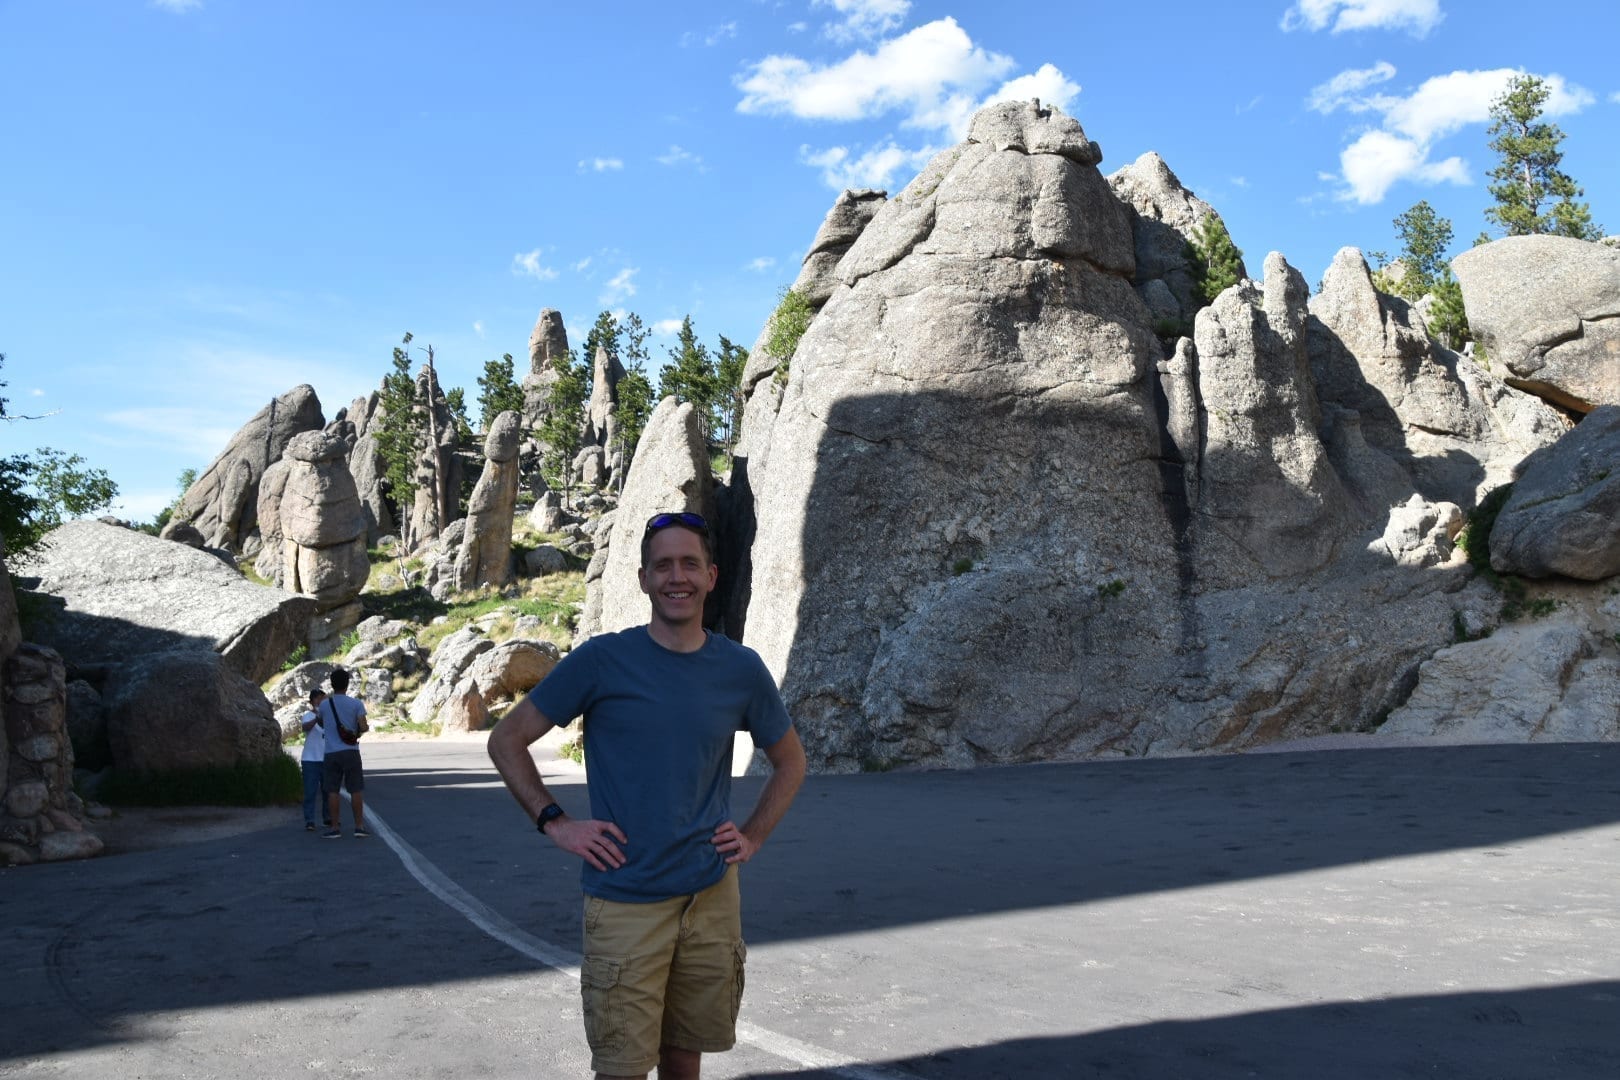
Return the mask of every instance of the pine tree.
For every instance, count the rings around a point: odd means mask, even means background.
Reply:
[[[1427,200],[1418,203],[1394,219],[1394,226],[1402,241],[1402,249],[1398,257],[1404,270],[1399,280],[1390,282],[1393,293],[1414,302],[1432,291],[1449,265],[1446,254],[1453,237],[1453,229],[1450,220],[1438,216]]]
[[[1432,290],[1434,300],[1428,316],[1428,323],[1431,333],[1448,348],[1459,351],[1472,337],[1465,311],[1460,286],[1447,263],[1442,268]]]
[[[1588,203],[1574,201],[1585,193],[1560,167],[1563,155],[1560,147],[1565,135],[1558,126],[1542,120],[1542,111],[1551,91],[1542,80],[1529,74],[1512,78],[1504,94],[1491,105],[1490,149],[1500,156],[1500,164],[1488,173],[1494,182],[1488,188],[1497,204],[1486,209],[1486,217],[1508,236],[1551,234],[1590,240],[1602,239],[1602,229],[1592,223]],[[1542,209],[1552,199],[1552,204],[1544,213]]]
[[[1195,228],[1189,254],[1194,266],[1195,288],[1205,304],[1210,303],[1227,288],[1237,283],[1243,276],[1242,252],[1234,243],[1223,221],[1214,213],[1205,216]]]
[[[509,353],[504,353],[500,359],[485,362],[483,375],[478,378],[481,428],[487,433],[497,416],[504,411],[522,412],[524,401],[523,389],[515,380],[514,357]]]
[[[586,364],[594,365],[595,358],[599,350],[605,351],[609,356],[619,357],[620,353],[620,330],[617,318],[609,311],[601,311],[587,335],[582,351],[582,359]]]
[[[716,412],[716,429],[728,455],[735,444],[741,421],[744,402],[741,379],[749,357],[749,350],[732,342],[721,334],[715,365],[714,404]]]
[[[564,503],[568,504],[573,485],[573,463],[582,448],[585,404],[590,380],[590,369],[587,363],[574,361],[572,357],[560,355],[552,360],[558,375],[548,398],[548,414],[538,433],[545,447],[542,459],[542,474],[551,487],[562,492]]]
[[[650,357],[645,344],[650,332],[638,315],[631,311],[619,325],[621,349],[620,359],[625,371],[617,387],[618,402],[615,427],[615,448],[624,456],[620,475],[621,483],[628,470],[643,431],[654,407],[653,388],[646,374],[646,364]]]
[[[407,508],[414,491],[414,474],[421,433],[417,410],[417,383],[411,372],[408,349],[412,336],[408,331],[393,352],[391,370],[384,378],[379,395],[379,404],[383,417],[377,436],[378,451],[385,464],[384,478],[389,488],[389,494],[397,508]]]
[[[697,341],[691,318],[687,314],[677,335],[677,344],[669,350],[670,362],[661,371],[659,398],[673,396],[679,401],[692,403],[698,412],[705,441],[711,440],[714,424],[713,410],[717,386],[714,362],[706,347]]]

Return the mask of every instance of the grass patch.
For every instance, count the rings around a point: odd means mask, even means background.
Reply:
[[[443,607],[444,621],[424,628],[417,638],[424,650],[430,651],[442,640],[467,625],[495,612],[504,610],[510,614],[494,624],[488,633],[493,640],[503,640],[510,635],[516,618],[523,615],[533,615],[542,621],[541,636],[559,646],[571,642],[578,611],[576,605],[583,602],[585,592],[583,571],[570,571],[525,581],[523,595],[509,598],[496,594],[470,594]]]
[[[953,563],[951,568],[953,576],[959,576],[972,570],[974,565],[973,559],[964,557],[958,559]]]
[[[289,672],[306,661],[309,657],[309,650],[307,644],[301,643],[295,647],[281,666],[281,672]]]
[[[1126,588],[1126,582],[1121,579],[1115,579],[1097,586],[1097,594],[1100,600],[1105,602],[1122,594]]]
[[[579,765],[584,766],[583,734],[576,734],[557,746],[557,753]]]
[[[289,805],[298,803],[303,795],[300,763],[283,753],[268,761],[208,768],[147,773],[133,773],[115,769],[96,785],[95,798],[106,805],[151,807],[196,805],[241,806]]]

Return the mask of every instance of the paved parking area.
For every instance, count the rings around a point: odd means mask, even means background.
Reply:
[[[1565,745],[1312,752],[812,778],[772,842],[744,872],[745,921],[751,948],[743,1046],[706,1060],[706,1077],[1475,1077],[1620,1077],[1620,746]],[[272,828],[139,854],[0,872],[0,1077],[165,1078],[332,1076],[525,1078],[588,1076],[571,961],[578,941],[577,866],[533,833],[473,742],[375,742],[367,747],[368,802],[386,829],[372,840],[323,841],[303,832],[296,808]],[[577,769],[541,763],[566,805],[586,805]],[[736,802],[746,808],[759,781],[741,779]]]

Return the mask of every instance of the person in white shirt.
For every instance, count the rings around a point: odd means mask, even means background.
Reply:
[[[306,831],[316,831],[315,810],[319,805],[323,825],[331,825],[324,783],[324,727],[318,713],[318,707],[326,695],[317,687],[309,694],[309,708],[301,716],[301,727],[305,736],[301,759],[303,786],[303,810]]]

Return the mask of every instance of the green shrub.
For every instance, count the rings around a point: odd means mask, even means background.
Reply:
[[[807,297],[789,287],[783,290],[779,303],[768,322],[768,331],[764,347],[768,355],[777,361],[775,377],[779,383],[785,383],[791,359],[814,314]]]
[[[297,804],[302,798],[302,779],[300,764],[289,756],[279,753],[269,761],[218,767],[145,773],[135,773],[114,769],[97,784],[95,795],[98,801],[110,805],[158,807],[190,805],[252,806]]]
[[[309,653],[307,644],[300,644],[295,647],[284,662],[281,668],[283,672],[291,671],[308,659]]]
[[[1511,495],[1513,485],[1509,483],[1494,489],[1485,496],[1469,517],[1457,541],[1464,549],[1470,564],[1494,583],[1498,578],[1490,566],[1489,535],[1501,510]]]

